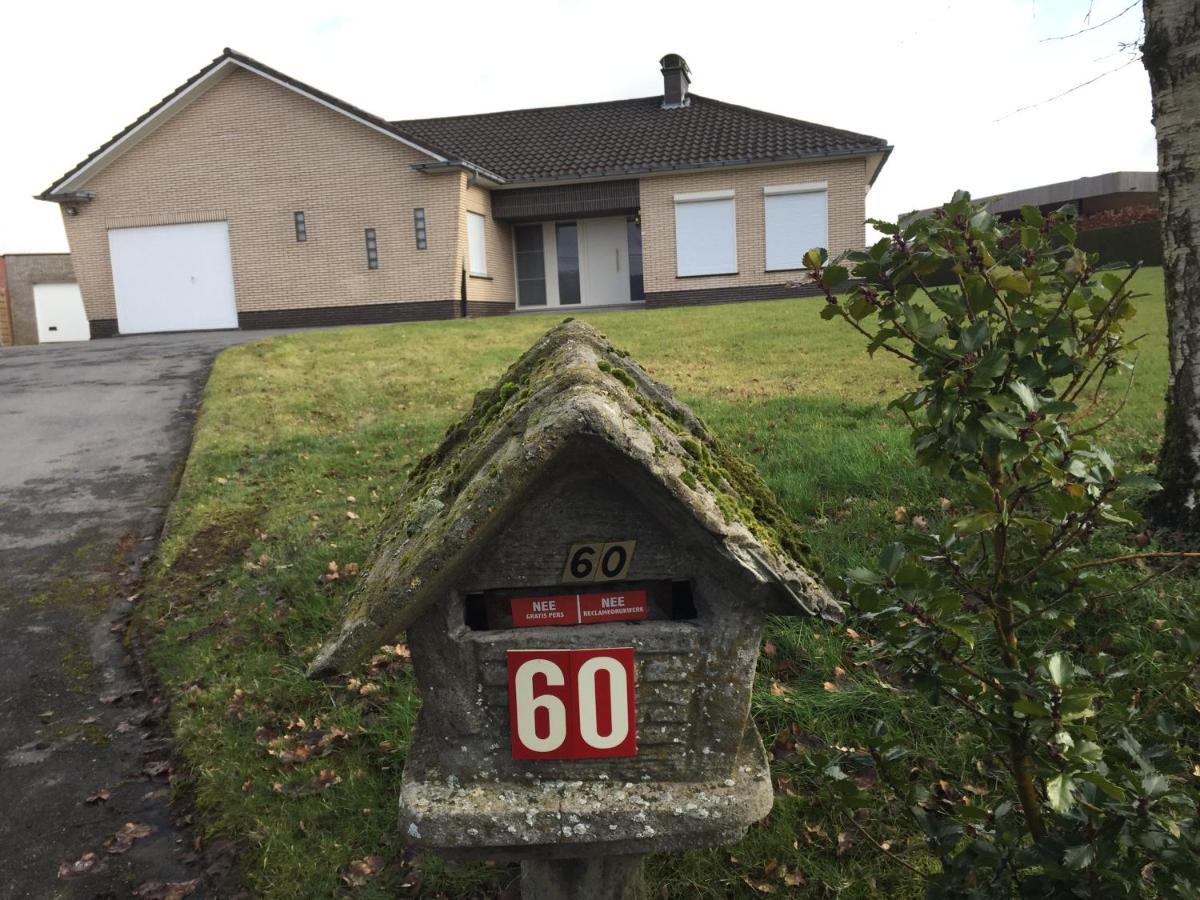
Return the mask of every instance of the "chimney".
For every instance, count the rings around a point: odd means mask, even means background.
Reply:
[[[690,74],[686,61],[679,54],[668,54],[660,60],[661,68],[664,79],[664,91],[662,107],[668,109],[685,107],[689,105],[688,90],[690,83]]]

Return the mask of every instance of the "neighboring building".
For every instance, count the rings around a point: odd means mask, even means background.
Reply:
[[[691,95],[688,68],[679,56],[663,57],[664,95],[648,98],[437,119],[388,122],[229,49],[43,192],[39,198],[60,204],[92,336],[154,331],[358,323],[502,314],[517,309],[640,304],[649,306],[791,296],[803,251],[820,244],[835,253],[862,246],[865,196],[892,148],[883,140]]]
[[[1016,190],[974,199],[986,203],[992,213],[1002,216],[1016,215],[1024,205],[1038,206],[1042,212],[1050,212],[1068,204],[1073,205],[1082,219],[1106,212],[1131,208],[1157,208],[1158,200],[1157,172],[1113,172],[1078,179]],[[905,221],[930,215],[935,207],[911,213],[901,219]]]
[[[0,345],[9,346],[90,339],[90,329],[74,274],[70,255],[66,253],[10,254],[0,257]]]

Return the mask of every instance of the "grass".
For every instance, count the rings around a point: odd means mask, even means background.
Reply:
[[[238,841],[244,873],[255,893],[267,897],[438,895],[493,896],[513,879],[513,869],[483,865],[455,868],[407,853],[397,829],[397,799],[404,753],[419,702],[404,658],[382,653],[353,677],[331,685],[305,681],[303,666],[334,622],[378,525],[393,506],[407,471],[467,409],[474,393],[490,383],[556,319],[538,316],[404,325],[289,335],[222,353],[208,385],[180,493],[137,613],[155,670],[173,695],[172,718],[184,779],[206,832]],[[760,470],[832,573],[867,560],[893,531],[896,507],[934,517],[940,496],[954,491],[913,466],[903,422],[884,407],[910,380],[904,365],[888,357],[871,359],[844,325],[820,321],[817,300],[654,311],[582,314],[677,393]],[[776,734],[777,803],[771,817],[736,847],[654,858],[649,866],[657,897],[754,896],[766,888],[811,897],[921,896],[916,877],[887,860],[820,802],[797,746],[852,743],[880,716],[907,724],[917,745],[951,769],[966,762],[947,712],[885,688],[869,669],[854,669],[855,633],[800,619],[774,622],[755,693],[755,717],[769,745]],[[1134,284],[1145,293],[1137,321],[1147,335],[1125,411],[1107,431],[1109,446],[1123,458],[1146,465],[1157,447],[1167,370],[1161,270],[1138,274]],[[1146,622],[1174,619],[1188,587],[1168,580],[1122,601],[1120,640],[1147,653],[1161,642]],[[864,826],[919,868],[929,865],[918,840],[897,823],[867,816]],[[387,861],[383,871],[351,890],[350,862],[376,855]]]

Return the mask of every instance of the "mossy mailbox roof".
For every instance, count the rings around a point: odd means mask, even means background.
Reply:
[[[751,588],[744,600],[758,605],[766,613],[840,617],[839,607],[811,570],[814,562],[799,533],[754,468],[727,449],[667,387],[656,382],[598,331],[581,321],[568,320],[550,330],[508,370],[495,387],[479,393],[468,416],[450,429],[441,446],[415,467],[394,516],[384,528],[338,631],[322,648],[308,670],[313,677],[343,670],[414,623],[449,591],[478,548],[490,539],[546,466],[571,443],[580,439],[600,442],[635,462],[648,477],[662,486],[711,538],[711,551],[739,570]]]

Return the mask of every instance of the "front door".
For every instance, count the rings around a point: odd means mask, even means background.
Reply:
[[[629,241],[627,220],[623,217],[615,218],[580,219],[579,224],[582,249],[581,284],[582,303],[586,305],[612,305],[630,302]]]

